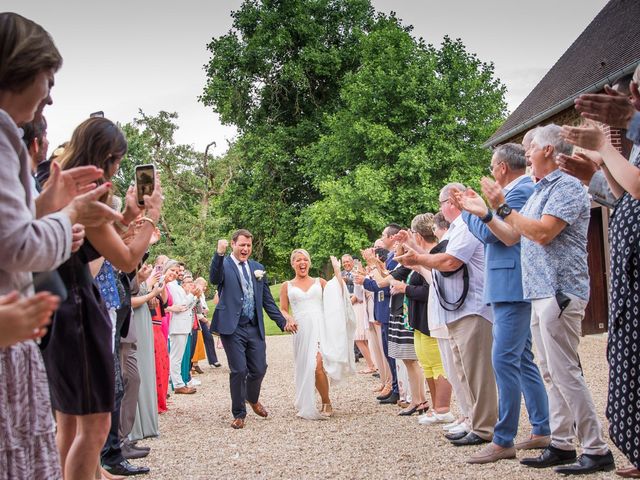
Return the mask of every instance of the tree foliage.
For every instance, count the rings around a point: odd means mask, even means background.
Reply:
[[[230,233],[221,229],[224,221],[219,215],[218,198],[235,174],[237,157],[231,152],[222,157],[213,157],[209,152],[211,143],[203,153],[195,151],[191,146],[175,144],[173,136],[177,128],[177,114],[163,111],[152,117],[140,111],[139,117],[122,127],[128,142],[128,150],[114,182],[122,195],[133,181],[136,165],[153,163],[161,179],[165,199],[160,224],[162,240],[152,248],[153,255],[165,254],[171,257],[185,262],[194,274],[206,276],[217,238]]]
[[[505,113],[504,86],[495,78],[492,65],[481,61],[459,41],[446,37],[438,47],[411,36],[411,28],[392,15],[376,14],[368,0],[246,0],[232,16],[232,30],[207,45],[212,57],[206,66],[207,81],[200,100],[220,114],[222,122],[238,127],[239,137],[224,159],[233,169],[215,199],[218,232],[244,227],[254,232],[255,254],[278,276],[287,276],[289,251],[298,246],[308,247],[319,266],[330,255],[356,250],[370,244],[387,221],[407,224],[416,213],[436,210],[438,190],[448,181],[477,182],[490,156],[480,146],[503,119]]]

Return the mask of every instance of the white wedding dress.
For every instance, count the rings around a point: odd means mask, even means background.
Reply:
[[[325,370],[334,383],[355,372],[355,361],[353,353],[353,338],[355,327],[355,315],[352,309],[344,285],[342,294],[339,282],[335,278],[327,283],[324,292],[318,278],[306,292],[288,281],[288,297],[294,318],[298,326],[298,332],[293,336],[294,350],[296,395],[294,404],[299,417],[312,420],[326,419],[318,410],[316,404],[315,372],[317,352],[321,353]]]

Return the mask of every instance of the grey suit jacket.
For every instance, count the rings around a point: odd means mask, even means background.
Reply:
[[[35,219],[35,206],[29,157],[21,137],[21,132],[6,111],[0,110],[0,197],[0,294],[5,294],[13,290],[18,290],[29,296],[33,293],[31,271],[52,271],[69,258],[71,254],[71,224],[67,214],[55,213],[39,219]]]

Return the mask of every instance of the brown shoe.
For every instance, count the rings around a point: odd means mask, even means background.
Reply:
[[[490,443],[478,452],[472,455],[466,462],[470,464],[481,464],[492,463],[504,459],[512,459],[516,458],[516,449],[513,447],[505,448],[501,448],[497,445],[493,443]]]
[[[240,429],[244,428],[245,424],[245,419],[243,418],[236,418],[232,421],[231,426],[234,429]]]
[[[179,394],[195,394],[197,390],[194,388],[186,386],[182,386],[184,387],[175,388],[174,393]]]
[[[259,416],[265,418],[268,416],[268,412],[260,402],[254,403],[248,402],[254,412],[255,413]]]
[[[515,444],[515,449],[518,450],[541,449],[545,449],[550,445],[551,441],[550,436],[542,436],[538,437],[530,436],[529,439]]]
[[[199,365],[195,365],[193,368],[193,370],[199,374],[204,374],[204,372]]]

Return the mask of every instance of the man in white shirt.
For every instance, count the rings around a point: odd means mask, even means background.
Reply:
[[[434,254],[411,252],[395,259],[407,265],[421,265],[432,269],[439,306],[439,318],[445,321],[449,332],[456,370],[471,406],[471,432],[454,434],[448,436],[454,446],[478,445],[491,442],[497,417],[497,393],[491,359],[492,337],[492,319],[490,307],[483,301],[484,283],[484,246],[469,230],[459,211],[449,200],[453,188],[464,192],[466,186],[451,182],[440,191],[439,199],[442,215],[452,224],[442,239],[448,241],[445,252]]]

